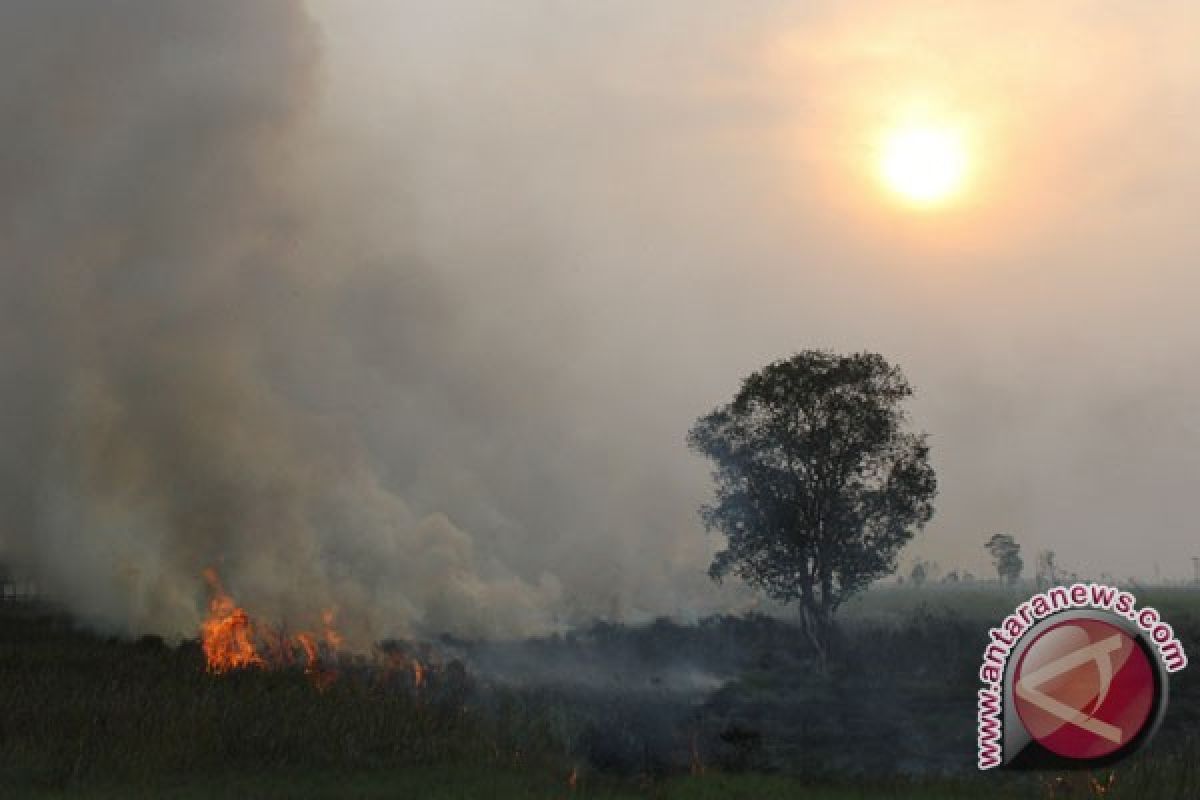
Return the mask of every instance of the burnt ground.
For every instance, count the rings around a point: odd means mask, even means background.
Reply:
[[[600,623],[572,633],[513,642],[395,643],[405,654],[427,660],[428,670],[420,687],[412,674],[357,655],[339,657],[336,680],[319,686],[300,667],[210,675],[198,644],[107,636],[81,628],[61,614],[34,608],[0,612],[0,797],[55,796],[106,786],[123,798],[129,786],[153,786],[144,796],[159,796],[171,782],[258,781],[282,787],[276,796],[337,796],[338,774],[359,775],[390,797],[401,778],[436,775],[417,796],[455,796],[445,774],[488,784],[490,774],[515,780],[511,796],[560,796],[520,789],[527,781],[561,788],[569,772],[594,788],[611,779],[614,796],[656,796],[654,787],[679,786],[683,796],[738,785],[743,797],[794,796],[796,786],[893,786],[899,792],[872,796],[907,797],[973,797],[1028,797],[1036,777],[977,775],[973,767],[976,672],[987,628],[1013,605],[1011,597],[911,593],[875,596],[876,609],[848,609],[835,665],[821,671],[799,630],[785,620],[761,615],[713,617],[691,625],[662,620],[638,627]],[[1196,756],[1200,749],[1200,683],[1194,667],[1174,676],[1166,722],[1149,749],[1119,766],[1120,798],[1195,796],[1200,787]],[[1163,611],[1187,649],[1200,653],[1200,592],[1145,598]],[[300,785],[334,787],[326,792],[299,792]]]
[[[928,599],[886,615],[853,614],[843,624],[835,664],[822,671],[798,627],[786,621],[762,615],[714,617],[686,626],[663,619],[639,628],[602,623],[570,634],[518,642],[483,644],[445,642],[484,683],[505,687],[554,716],[567,748],[598,767],[625,773],[669,773],[705,765],[727,770],[773,771],[818,776],[857,774],[947,775],[971,773],[974,769],[977,675],[988,627],[1001,618],[1007,596],[981,601],[966,593],[930,594]],[[1200,729],[1200,683],[1193,668],[1173,677],[1167,717],[1150,750],[1171,749]],[[1200,591],[1159,598],[1185,647],[1200,653]]]

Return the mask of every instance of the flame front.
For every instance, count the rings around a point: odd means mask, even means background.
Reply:
[[[263,666],[265,662],[257,650],[253,624],[245,610],[239,607],[225,591],[215,571],[210,568],[204,571],[204,576],[209,585],[211,594],[208,617],[202,625],[201,636],[208,670],[217,674],[231,670]]]
[[[326,643],[332,650],[336,651],[340,649],[343,641],[342,637],[334,627],[336,612],[335,607],[322,612],[322,619],[324,627],[324,635]]]
[[[266,669],[302,667],[305,675],[318,690],[327,689],[338,677],[338,657],[344,641],[335,624],[337,608],[329,608],[320,613],[320,633],[313,632],[316,628],[292,633],[283,625],[260,625],[228,594],[214,569],[210,568],[203,571],[210,593],[208,618],[201,624],[201,639],[208,672],[219,674],[247,668]],[[377,678],[386,681],[398,673],[410,675],[404,682],[411,691],[420,692],[433,675],[437,675],[440,669],[436,662],[422,661],[413,653],[394,650],[379,653]]]
[[[226,591],[215,570],[208,568],[203,573],[211,594],[208,618],[201,624],[201,639],[208,671],[217,674],[239,669],[285,667],[295,663],[297,649],[303,654],[305,672],[319,689],[327,688],[336,678],[336,670],[322,662],[323,649],[326,654],[336,654],[342,643],[342,637],[334,627],[335,609],[322,612],[323,634],[321,643],[313,633],[302,632],[289,636],[281,629],[268,628],[258,633],[250,616]],[[266,649],[259,649],[260,638]]]
[[[390,651],[381,654],[382,668],[379,674],[381,679],[388,680],[399,674],[409,673],[411,677],[410,688],[414,691],[419,691],[424,687],[430,667],[423,663],[415,656],[399,651]]]

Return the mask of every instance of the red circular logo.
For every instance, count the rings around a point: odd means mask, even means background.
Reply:
[[[1022,654],[1014,673],[1014,706],[1030,736],[1051,752],[1070,759],[1094,759],[1110,755],[1130,743],[1150,721],[1155,700],[1156,688],[1153,667],[1145,652],[1133,636],[1114,624],[1093,619],[1078,618],[1064,621],[1041,632]]]

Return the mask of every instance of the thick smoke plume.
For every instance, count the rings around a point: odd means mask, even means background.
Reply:
[[[3,252],[0,372],[4,397],[0,556],[35,574],[51,596],[100,623],[136,630],[190,633],[203,606],[202,568],[213,564],[245,605],[278,621],[305,624],[320,608],[337,607],[347,632],[360,637],[438,630],[491,635],[547,629],[563,588],[551,574],[516,575],[442,512],[416,513],[380,476],[363,438],[374,435],[362,417],[415,429],[428,422],[404,405],[407,389],[417,396],[438,358],[431,341],[443,312],[434,289],[400,270],[388,277],[310,250],[306,205],[288,176],[296,171],[295,129],[314,103],[319,55],[317,32],[300,4],[279,0],[230,2],[17,2],[0,10],[0,52],[6,78],[0,90],[5,143],[0,159]],[[372,381],[403,389],[371,394]],[[395,404],[369,412],[367,398]]]

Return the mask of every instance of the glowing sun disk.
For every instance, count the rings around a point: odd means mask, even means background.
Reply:
[[[879,166],[882,179],[888,188],[912,205],[929,206],[943,202],[955,194],[962,187],[967,167],[967,158],[962,136],[952,129],[927,126],[908,126],[891,131],[884,137]]]

